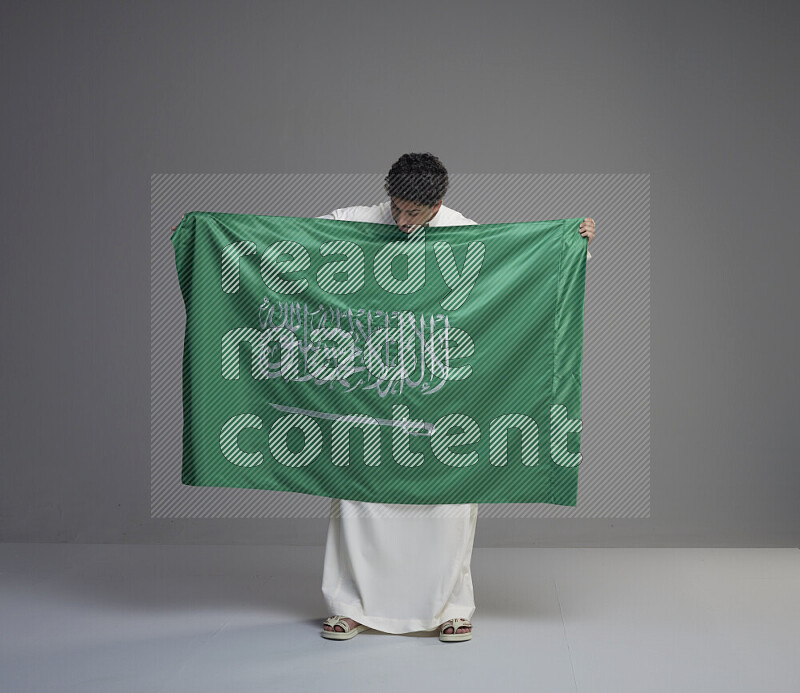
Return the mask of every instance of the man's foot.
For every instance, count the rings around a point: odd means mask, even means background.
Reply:
[[[457,629],[456,633],[462,633],[471,632],[471,625],[469,626],[461,626]],[[453,634],[453,626],[449,626],[442,631],[445,634]]]
[[[344,632],[344,627],[338,624],[333,628],[330,625],[324,624],[322,629],[329,631],[334,630],[337,632]],[[360,624],[352,619],[350,618],[343,618],[342,620],[346,621],[350,627],[351,630]]]

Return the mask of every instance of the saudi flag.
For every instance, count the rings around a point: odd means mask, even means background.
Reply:
[[[583,323],[587,241],[578,231],[582,219],[422,228],[406,235],[393,225],[310,218],[195,212],[187,214],[171,238],[186,315],[183,363],[183,485],[277,490],[361,501],[410,504],[511,503],[535,502],[576,506],[580,454]]]

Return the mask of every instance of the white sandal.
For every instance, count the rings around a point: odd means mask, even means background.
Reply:
[[[439,629],[439,639],[446,642],[459,641],[464,641],[472,639],[471,623],[468,619],[454,618],[442,623]],[[459,633],[456,631],[461,627],[468,627],[471,629],[465,632]],[[448,634],[444,633],[444,630],[449,627],[453,627],[453,632]]]
[[[321,632],[322,636],[329,639],[342,640],[350,639],[354,637],[359,633],[370,628],[368,626],[361,624],[352,629],[347,621],[343,620],[347,617],[336,615],[328,618],[324,621],[324,625],[329,625],[333,630],[329,631],[323,629]],[[334,629],[337,624],[344,628],[343,633]]]

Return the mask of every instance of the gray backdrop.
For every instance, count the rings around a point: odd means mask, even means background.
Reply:
[[[154,173],[381,173],[405,151],[433,151],[454,174],[644,174],[650,192],[650,423],[645,435],[650,474],[648,516],[489,518],[479,519],[475,546],[797,546],[800,533],[800,457],[792,419],[798,390],[795,259],[798,175],[797,104],[797,8],[789,3],[475,2],[345,3],[234,2],[38,3],[4,2],[0,8],[3,210],[3,461],[0,482],[0,541],[322,544],[328,522],[323,518],[151,518],[150,432],[150,192]],[[615,307],[609,287],[625,286],[627,237],[589,209],[599,222],[586,284],[594,334],[636,323],[605,321]],[[584,411],[584,460],[598,468],[623,451],[591,444],[593,419]],[[591,389],[586,369],[584,396],[601,416],[605,391]],[[611,377],[594,355],[598,385]]]

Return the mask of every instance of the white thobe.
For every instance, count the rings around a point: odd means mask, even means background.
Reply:
[[[416,505],[372,503],[332,498],[323,571],[322,590],[329,614],[343,615],[376,630],[394,634],[437,629],[440,624],[452,618],[472,618],[475,607],[470,564],[479,504]],[[394,224],[388,200],[378,205],[341,208],[319,218],[389,224]],[[443,205],[427,226],[473,225],[478,223]]]

